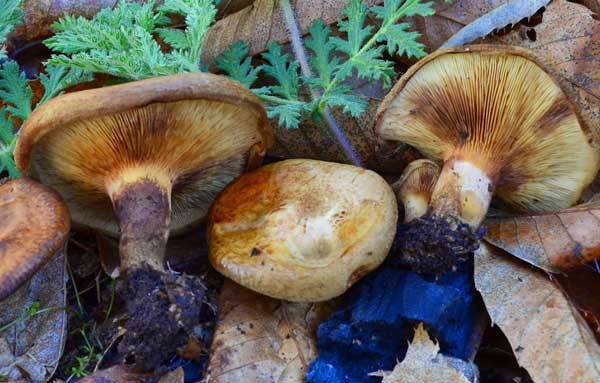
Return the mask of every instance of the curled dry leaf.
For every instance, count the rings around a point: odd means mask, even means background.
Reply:
[[[456,364],[466,365],[470,366],[467,363],[455,358],[447,358],[438,353],[440,348],[438,344],[433,342],[424,328],[423,323],[419,323],[418,327],[416,328],[413,340],[409,345],[405,357],[402,362],[398,363],[391,372],[385,372],[381,371],[368,374],[371,376],[378,376],[383,377],[382,383],[434,383],[438,382],[453,383],[468,383],[479,380],[475,375],[469,379],[463,373],[456,369]]]
[[[276,382],[281,383],[304,383],[304,377],[309,364],[317,356],[316,330],[320,317],[320,306],[313,304],[301,304],[282,301],[263,296],[236,284],[230,280],[226,280],[221,293],[219,309],[219,320],[211,349],[207,382],[212,383],[242,382],[247,383]]]
[[[554,213],[547,213],[524,216],[491,218],[484,221],[487,228],[485,239],[492,244],[502,249],[520,259],[550,272],[557,272],[574,269],[587,262],[600,258],[600,200],[596,199],[587,203]]]
[[[24,379],[35,382],[42,382],[51,377],[56,369],[63,350],[67,323],[65,281],[66,283],[66,255],[63,247],[54,257],[51,261],[26,284],[6,299],[0,303],[0,328],[9,327],[0,333],[0,376],[12,380]],[[30,313],[43,310],[42,314],[28,315]]]
[[[441,48],[464,45],[489,34],[508,25],[515,25],[523,19],[531,17],[543,7],[547,5],[551,0],[517,0],[501,5],[463,28],[442,45]]]
[[[565,0],[553,0],[545,9],[541,23],[533,28],[523,24],[516,25],[509,34],[501,36],[492,36],[480,41],[518,46],[530,49],[534,55],[558,81],[561,87],[578,106],[582,120],[591,131],[596,146],[600,146],[600,41],[600,22],[595,14],[586,6]],[[436,3],[436,14],[428,18],[415,18],[415,28],[423,34],[422,42],[432,51],[436,49],[463,27],[481,16],[506,3],[506,0],[460,0],[450,4]]]
[[[493,322],[500,327],[508,339],[520,365],[526,369],[535,382],[556,383],[570,382],[589,383],[600,381],[600,348],[592,332],[576,309],[571,306],[563,294],[549,278],[541,272],[511,257],[503,251],[483,242],[475,255],[475,283],[482,296]]]

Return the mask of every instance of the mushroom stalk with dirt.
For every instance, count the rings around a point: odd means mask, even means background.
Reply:
[[[203,73],[194,73],[155,78],[115,86],[72,93],[53,99],[35,111],[24,125],[15,150],[15,160],[20,170],[57,190],[69,206],[75,225],[92,228],[102,233],[119,237],[122,280],[119,289],[125,300],[130,317],[128,327],[131,354],[136,355],[136,364],[143,369],[154,369],[176,348],[172,343],[166,350],[159,338],[181,345],[194,325],[203,300],[204,290],[200,281],[190,276],[177,276],[167,271],[164,260],[166,243],[170,233],[181,233],[202,221],[217,193],[240,174],[259,165],[273,139],[265,111],[257,97],[241,85],[224,77]]]
[[[526,50],[507,46],[474,45],[440,50],[424,58],[411,68],[394,87],[379,108],[376,123],[377,132],[384,139],[402,141],[415,147],[429,158],[444,163],[432,194],[429,212],[429,229],[423,229],[422,233],[438,232],[437,238],[428,237],[440,245],[450,237],[458,242],[480,227],[494,196],[505,207],[519,211],[540,212],[558,210],[575,204],[583,191],[592,181],[598,170],[599,154],[591,145],[586,127],[582,126],[573,105],[556,82]],[[439,260],[438,264],[427,264],[431,273],[443,272],[454,265],[455,259],[471,252],[459,246],[450,253],[439,252],[430,258]]]

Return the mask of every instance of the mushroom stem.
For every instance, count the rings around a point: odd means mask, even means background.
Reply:
[[[453,216],[458,218],[473,229],[477,229],[484,219],[490,204],[493,192],[494,186],[487,174],[476,166],[469,162],[461,160],[452,159],[445,162],[439,178],[432,193],[431,202],[431,214],[436,215]]]
[[[123,185],[110,193],[114,208],[121,232],[119,247],[121,262],[121,268],[126,275],[129,270],[142,268],[148,266],[158,271],[164,271],[164,258],[166,243],[168,238],[171,215],[170,188],[166,188],[155,181],[148,178],[143,178]]]
[[[405,193],[407,194],[401,197],[401,201],[404,207],[404,223],[407,223],[413,220],[426,214],[428,209],[429,201],[429,196],[424,193]]]

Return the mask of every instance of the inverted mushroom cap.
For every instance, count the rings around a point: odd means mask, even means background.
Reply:
[[[573,205],[598,171],[598,155],[581,126],[574,108],[558,85],[525,50],[512,47],[489,45],[475,45],[441,50],[428,56],[412,67],[392,90],[378,110],[376,129],[382,138],[402,141],[414,146],[431,159],[444,161],[446,170],[480,175],[469,181],[474,193],[494,193],[510,208],[537,212],[561,209]],[[481,222],[488,206],[476,207],[464,206],[468,222]],[[487,179],[482,185],[476,183],[481,179]]]
[[[0,185],[0,301],[6,298],[44,266],[60,248],[64,244],[70,229],[70,219],[67,207],[56,192],[28,178],[20,178]]]
[[[440,168],[435,162],[424,159],[420,159],[412,162],[405,168],[400,178],[392,185],[392,189],[395,191],[398,201],[402,202],[404,209],[404,222],[408,222],[415,218],[419,217],[426,214],[434,187],[440,173]]]
[[[374,172],[348,165],[310,160],[288,160],[272,164],[243,175],[222,191],[211,209],[209,232],[209,259],[216,269],[239,284],[271,297],[293,301],[322,301],[338,296],[359,279],[378,266],[388,254],[396,231],[397,215],[397,203],[393,192],[385,180]]]
[[[273,139],[265,111],[257,97],[238,83],[219,76],[205,73],[195,73],[161,77],[114,86],[67,94],[53,99],[35,111],[24,125],[15,152],[16,165],[23,172],[56,189],[69,205],[74,222],[114,235],[120,232],[110,196],[117,194],[131,181],[145,179],[164,188],[172,204],[170,227],[171,231],[178,231],[204,218],[215,195],[227,184],[245,170],[257,167]]]

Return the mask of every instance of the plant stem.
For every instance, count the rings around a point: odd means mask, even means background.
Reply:
[[[280,0],[280,4],[289,33],[292,49],[300,66],[303,75],[307,78],[312,78],[311,70],[307,58],[306,52],[303,46],[301,34],[291,5],[290,0]],[[329,109],[327,107],[318,109],[329,130],[335,137],[342,148],[346,156],[352,164],[358,167],[364,167],[360,159],[342,130],[337,123],[334,117]],[[313,100],[318,100],[322,96],[314,88],[309,86],[311,96]]]

